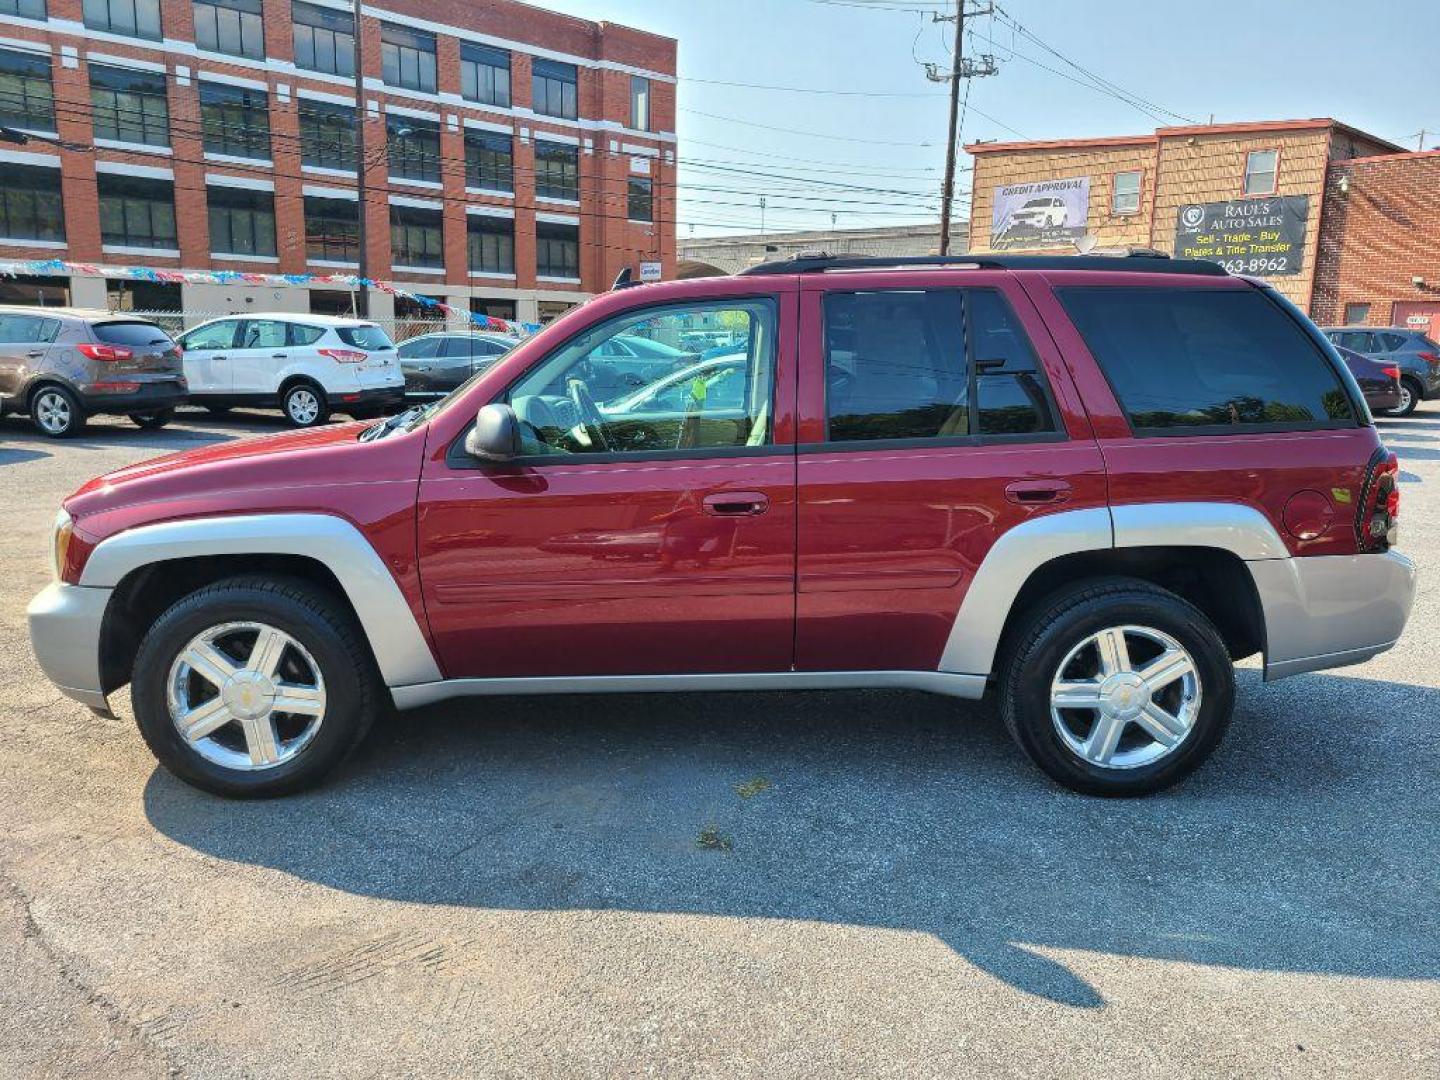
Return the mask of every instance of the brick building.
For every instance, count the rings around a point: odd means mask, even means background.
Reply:
[[[0,261],[58,258],[92,264],[289,274],[354,272],[358,259],[358,225],[354,27],[349,0],[0,0],[0,125],[41,137],[0,147]],[[571,18],[509,0],[381,0],[361,17],[369,276],[471,310],[532,322],[609,286],[621,267],[656,261],[673,276],[675,245],[675,41],[638,30]],[[77,274],[48,280],[0,279],[3,298],[211,312],[261,307],[298,311],[348,308],[348,294],[317,290],[128,283]],[[371,313],[387,317],[395,300],[375,293]]]
[[[1266,278],[1322,325],[1352,319],[1378,325],[1404,322],[1440,299],[1440,161],[1435,153],[1409,154],[1387,141],[1327,118],[1163,128],[1147,135],[1047,142],[983,143],[965,147],[974,157],[970,235],[971,251],[1075,250],[1077,240],[1103,249],[1133,245],[1222,262],[1233,271]]]
[[[891,226],[689,238],[679,241],[680,263],[678,271],[681,276],[703,276],[716,273],[733,273],[759,262],[789,258],[805,251],[823,250],[833,255],[884,256],[923,256],[938,253],[940,232],[938,224]],[[956,222],[952,233],[954,250],[962,250],[965,222]]]

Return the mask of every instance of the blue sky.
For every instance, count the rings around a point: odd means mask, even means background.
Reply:
[[[944,154],[946,88],[926,81],[922,61],[948,66],[948,24],[933,24],[929,12],[954,6],[940,0],[545,0],[540,6],[585,17],[625,23],[676,37],[680,41],[679,138],[682,158],[680,236],[757,230],[763,194],[767,231],[830,227],[832,212],[841,228],[933,219]],[[1425,147],[1440,146],[1440,3],[1435,0],[1273,0],[1265,5],[1252,0],[1004,0],[994,17],[972,17],[967,53],[993,52],[1001,73],[972,82],[962,140],[1070,138],[1141,132],[1172,123],[1331,116],[1413,149],[1422,128],[1432,132]],[[1117,93],[1097,91],[1068,60],[1115,86]],[[723,84],[739,83],[848,93],[808,93]]]

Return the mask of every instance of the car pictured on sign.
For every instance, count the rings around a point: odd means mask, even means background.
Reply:
[[[380,713],[462,696],[902,688],[995,702],[1016,744],[1050,778],[1076,791],[1113,796],[1149,794],[1182,781],[1214,752],[1236,711],[1235,661],[1259,653],[1265,681],[1366,661],[1398,642],[1415,597],[1414,565],[1396,551],[1400,464],[1382,443],[1355,380],[1317,329],[1275,289],[1207,262],[1129,257],[800,258],[718,277],[618,289],[575,309],[441,399],[376,422],[223,444],[126,468],[91,481],[63,502],[52,536],[53,580],[29,605],[31,641],[42,669],[63,694],[100,711],[127,682],[139,730],[164,767],[195,786],[230,796],[278,795],[316,785],[354,749]],[[676,365],[668,353],[644,384],[607,397],[615,349],[719,321],[738,332],[731,355]]]
[[[1065,202],[1062,198],[1052,196],[1036,198],[1027,201],[1013,213],[1013,223],[1038,229],[1065,227],[1068,221],[1068,209]]]
[[[0,413],[26,412],[44,436],[68,439],[81,433],[89,416],[97,414],[125,415],[142,428],[155,429],[169,422],[176,407],[189,399],[179,347],[161,327],[146,320],[104,312],[75,309],[14,306],[0,308]]]
[[[518,344],[520,339],[504,334],[485,332],[436,332],[407,339],[398,346],[397,351],[407,394],[413,396],[438,395],[450,392]]]
[[[1392,416],[1409,416],[1424,401],[1440,398],[1440,346],[1423,331],[1404,327],[1351,327],[1325,328],[1324,333],[1336,345],[1397,368],[1400,381],[1400,402],[1386,413]]]
[[[328,316],[275,313],[218,318],[198,325],[179,336],[192,401],[220,413],[236,406],[279,407],[293,427],[311,427],[326,422],[334,411],[364,418],[404,402],[404,380],[393,343],[382,328],[372,322]]]

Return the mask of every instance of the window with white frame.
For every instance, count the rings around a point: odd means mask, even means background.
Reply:
[[[267,256],[276,256],[276,237],[273,192],[224,186],[206,186],[211,252],[225,254]]]
[[[262,5],[262,0],[193,0],[196,46],[203,50],[262,60],[265,56]]]
[[[351,263],[358,262],[359,242],[359,205],[357,200],[304,196],[304,213],[307,259]]]
[[[537,197],[573,201],[579,201],[579,161],[578,146],[537,138],[535,142],[535,178]]]
[[[1278,149],[1250,151],[1247,155],[1245,169],[1243,191],[1245,195],[1262,195],[1275,193],[1277,186]]]
[[[467,218],[469,268],[473,273],[514,274],[514,223],[512,218],[487,215],[469,214]]]
[[[49,55],[0,49],[0,123],[11,128],[55,132],[54,97],[51,75],[51,61]]]
[[[356,111],[353,106],[303,99],[298,102],[302,165],[351,172],[356,170],[357,153]]]
[[[144,38],[157,41],[162,39],[160,9],[160,0],[83,0],[82,9],[83,22],[86,28],[120,35]]]
[[[1134,214],[1140,210],[1140,194],[1142,174],[1138,169],[1115,174],[1113,183],[1112,204],[1112,212],[1116,214]]]
[[[144,71],[90,62],[88,66],[94,134],[96,138],[143,145],[165,147],[170,145],[166,76],[163,72]]]
[[[537,272],[540,277],[575,279],[580,277],[578,264],[579,234],[578,225],[574,224],[540,221],[536,225]]]
[[[382,77],[385,84],[435,94],[437,87],[436,38],[434,34],[383,22],[381,30]]]
[[[294,57],[296,66],[304,69],[346,76],[354,75],[354,21],[351,13],[296,1],[292,6]]]
[[[390,205],[392,262],[396,268],[409,267],[444,268],[443,238],[443,215],[442,210],[399,205]]]
[[[462,94],[466,99],[507,109],[511,103],[511,61],[509,51],[462,41],[460,48]]]
[[[173,180],[101,172],[96,177],[103,245],[172,250],[177,246]]]
[[[205,152],[268,161],[271,157],[268,94],[263,90],[201,80],[199,85],[202,125],[202,142]]]
[[[651,100],[651,85],[649,79],[639,76],[631,76],[631,121],[630,125],[634,130],[650,131]]]
[[[441,183],[440,124],[436,121],[389,113],[386,118],[388,170],[391,178],[434,183]]]
[[[533,60],[533,110],[538,114],[573,119],[578,118],[578,70],[575,65],[539,58]]]
[[[654,202],[653,181],[645,178],[630,177],[627,186],[627,218],[633,221],[654,222]]]
[[[510,134],[467,129],[464,136],[466,163],[466,187],[507,193],[513,191],[513,138]]]
[[[6,164],[5,181],[0,187],[0,236],[13,240],[32,240],[52,243],[65,241],[65,232],[60,168],[54,167],[13,164]]]

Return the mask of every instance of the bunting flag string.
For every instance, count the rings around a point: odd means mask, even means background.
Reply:
[[[528,336],[539,331],[542,325],[502,319],[470,311],[409,291],[391,282],[364,279],[352,274],[270,274],[223,270],[203,271],[187,271],[135,266],[105,266],[55,259],[0,262],[0,276],[76,274],[122,280],[135,280],[166,284],[190,284],[276,286],[329,286],[352,290],[363,286],[399,298],[406,299],[451,318],[464,318],[478,328],[520,336]]]

